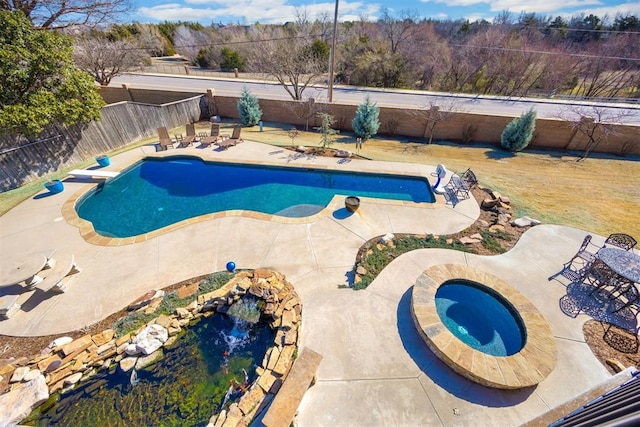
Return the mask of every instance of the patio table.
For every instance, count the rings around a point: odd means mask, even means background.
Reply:
[[[640,283],[640,256],[630,251],[626,251],[622,249],[612,248],[602,248],[597,253],[598,258],[606,264],[617,274],[635,283]]]
[[[635,287],[634,297],[627,297],[627,302],[621,307],[617,311],[627,307],[636,302],[640,297],[640,293],[636,287],[640,282],[640,256],[630,251],[626,251],[622,249],[614,248],[602,248],[597,253],[598,258],[608,266],[614,273],[631,282],[629,285]]]
[[[44,279],[37,274],[44,269],[47,264],[48,258],[43,252],[38,252],[23,256],[8,263],[0,268],[0,287],[10,286],[24,281],[28,287],[33,287]]]

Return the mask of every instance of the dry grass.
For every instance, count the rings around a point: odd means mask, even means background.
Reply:
[[[578,162],[576,156],[558,152],[542,151],[527,151],[513,155],[494,146],[487,146],[441,143],[431,145],[406,139],[378,137],[365,143],[361,152],[363,156],[376,160],[422,163],[435,165],[441,163],[451,170],[459,173],[471,167],[482,184],[493,188],[510,197],[519,209],[518,215],[528,215],[549,223],[572,226],[606,236],[613,232],[624,232],[640,238],[640,222],[637,217],[640,210],[640,156],[624,158],[600,155]],[[258,127],[243,129],[244,139],[280,145],[291,145],[291,140],[286,133],[287,128],[265,123],[264,131],[260,132]],[[296,145],[316,146],[320,144],[320,135],[316,132],[301,132],[295,140]],[[332,147],[355,151],[355,140],[353,135],[343,134]]]

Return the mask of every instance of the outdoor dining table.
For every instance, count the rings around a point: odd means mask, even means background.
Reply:
[[[640,291],[638,291],[637,286],[640,282],[640,256],[630,251],[626,251],[622,249],[612,248],[602,248],[597,253],[597,257],[603,262],[615,273],[621,277],[632,282],[629,286],[634,286],[636,291],[634,298],[628,298],[627,302],[619,308],[616,312],[633,304],[640,298]]]
[[[597,253],[597,257],[602,261],[617,274],[637,284],[640,284],[640,256],[630,251],[626,251],[622,249],[612,248],[602,248]]]
[[[47,264],[48,259],[46,255],[41,252],[29,254],[8,262],[7,264],[0,267],[0,287],[10,286],[24,281],[27,286],[32,287],[39,283],[44,279],[37,274],[44,269]]]

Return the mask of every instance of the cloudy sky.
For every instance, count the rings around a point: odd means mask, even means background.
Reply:
[[[421,18],[448,19],[484,19],[491,20],[495,15],[507,10],[518,16],[522,12],[533,12],[544,15],[569,17],[575,15],[592,13],[602,17],[607,15],[613,18],[618,12],[624,15],[632,14],[640,18],[640,1],[600,0],[414,0],[384,0],[367,2],[360,1],[339,0],[339,20],[357,20],[364,16],[370,20],[378,18],[382,9],[387,8],[392,16],[399,16],[402,10],[409,10],[417,12]],[[312,19],[323,13],[328,13],[332,20],[335,5],[335,1],[309,0],[158,0],[151,2],[147,0],[134,0],[135,12],[129,16],[130,20],[142,22],[181,21],[201,22],[204,26],[212,23],[231,23],[252,24],[257,22],[264,23],[282,23],[295,20],[296,10],[305,10],[308,17]]]

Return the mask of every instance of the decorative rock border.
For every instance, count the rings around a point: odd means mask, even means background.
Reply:
[[[150,321],[135,332],[116,339],[114,330],[109,329],[93,336],[87,335],[74,340],[62,338],[54,341],[49,351],[30,360],[17,360],[0,367],[1,373],[11,375],[12,388],[10,392],[0,397],[0,412],[7,414],[23,400],[21,393],[15,393],[16,399],[11,399],[11,394],[18,389],[33,387],[34,383],[43,384],[45,379],[50,393],[72,389],[77,383],[89,379],[98,369],[107,369],[114,363],[119,363],[121,369],[128,370],[139,364],[140,368],[161,359],[162,346],[171,346],[175,341],[178,333],[192,321],[201,317],[209,317],[218,312],[225,313],[232,304],[248,294],[262,300],[262,317],[272,318],[270,325],[276,332],[274,346],[268,349],[257,372],[258,376],[239,401],[209,420],[209,427],[230,427],[249,424],[253,417],[267,406],[279,389],[291,369],[300,337],[302,303],[294,289],[281,273],[261,269],[239,272],[222,287],[212,292],[200,295],[184,308],[178,308],[173,315],[162,315]],[[137,353],[132,349],[140,340],[138,336],[141,332],[155,331],[165,329],[168,335],[157,351],[148,355],[139,347],[141,355],[132,357],[126,352]],[[22,407],[13,422],[18,422],[29,414]],[[45,400],[40,393],[33,407],[37,406]]]
[[[462,265],[450,264],[432,266],[418,277],[412,291],[411,311],[414,322],[422,338],[434,354],[459,374],[473,381],[488,387],[504,389],[516,389],[534,386],[546,378],[553,370],[557,361],[557,346],[550,328],[542,315],[530,301],[510,286],[494,275]],[[502,357],[489,355],[469,347],[451,333],[442,322],[436,310],[435,301],[435,293],[443,283],[455,279],[462,279],[479,283],[494,290],[511,303],[519,313],[526,329],[526,343],[520,352],[510,356]]]

